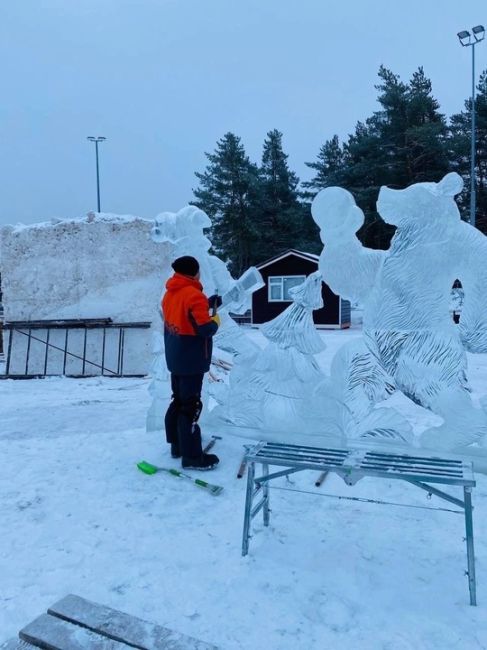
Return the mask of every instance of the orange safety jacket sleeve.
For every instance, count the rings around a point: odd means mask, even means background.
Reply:
[[[208,304],[208,300],[202,292],[193,296],[189,308],[188,317],[194,328],[197,335],[206,337],[214,335],[218,329],[217,323],[209,317]]]

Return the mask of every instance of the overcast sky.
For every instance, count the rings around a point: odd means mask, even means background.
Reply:
[[[151,217],[165,210],[176,211],[191,199],[195,171],[205,168],[204,152],[213,150],[218,139],[229,130],[240,136],[250,157],[258,162],[266,132],[275,127],[282,131],[291,166],[304,181],[311,176],[303,162],[314,160],[322,143],[336,133],[343,138],[376,108],[376,74],[382,62],[406,80],[422,64],[446,115],[460,110],[470,91],[470,49],[459,47],[456,32],[480,23],[487,25],[487,1],[477,0],[0,0],[0,224],[41,221],[54,217],[81,217],[96,206],[94,147],[85,136],[102,135],[108,139],[100,148],[102,211]],[[478,71],[487,67],[487,41],[477,47]]]

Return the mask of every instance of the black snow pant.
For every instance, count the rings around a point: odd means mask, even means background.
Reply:
[[[165,417],[166,441],[178,449],[184,458],[193,458],[198,457],[202,454],[201,431],[197,422],[202,409],[201,394],[203,378],[204,374],[186,375],[179,375],[171,374],[172,399]]]

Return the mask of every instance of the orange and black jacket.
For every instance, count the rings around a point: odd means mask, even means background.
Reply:
[[[204,373],[209,371],[212,353],[212,338],[218,328],[217,323],[210,318],[208,299],[203,292],[201,283],[195,278],[176,273],[166,282],[166,291],[162,300],[162,307],[164,322],[165,351],[167,366],[171,373],[179,375],[188,375]]]

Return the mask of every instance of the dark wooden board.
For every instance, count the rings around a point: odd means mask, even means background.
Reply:
[[[0,646],[0,650],[35,650],[35,646],[32,645],[26,642],[21,640],[17,637],[8,641],[4,643]]]
[[[68,595],[48,609],[48,613],[59,618],[79,625],[113,640],[120,641],[140,650],[216,650],[216,647],[169,629],[87,600],[75,595]]]
[[[21,630],[19,634],[20,639],[44,650],[129,650],[130,646],[97,634],[85,628],[75,625],[49,614],[43,614]]]

